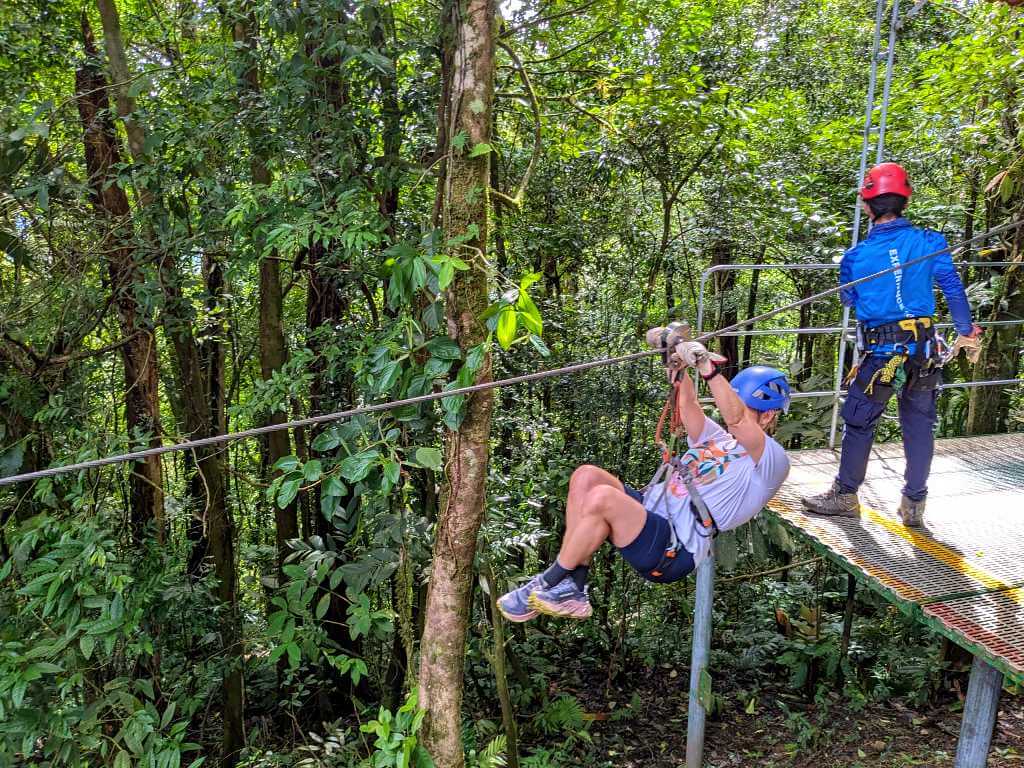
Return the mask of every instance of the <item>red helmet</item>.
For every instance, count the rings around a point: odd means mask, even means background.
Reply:
[[[866,174],[860,193],[863,200],[871,199],[883,194],[897,194],[910,199],[912,193],[912,189],[905,169],[897,163],[888,162],[877,165]]]

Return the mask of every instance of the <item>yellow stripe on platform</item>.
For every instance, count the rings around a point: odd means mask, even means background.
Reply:
[[[1016,603],[1024,606],[1024,590],[1001,580],[966,560],[962,554],[951,548],[863,504],[860,507],[862,517],[911,543],[917,548],[960,573],[973,579],[981,584],[984,588],[1001,592]]]

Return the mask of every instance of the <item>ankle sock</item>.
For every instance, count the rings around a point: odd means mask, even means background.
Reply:
[[[542,578],[548,587],[553,587],[559,583],[573,572],[560,565],[557,558],[554,563],[542,574]]]
[[[583,591],[587,583],[589,575],[589,565],[580,565],[571,571],[569,575],[573,580],[579,590]]]
[[[548,569],[543,572],[542,577],[544,581],[549,588],[555,586],[566,578],[571,578],[578,589],[582,591],[586,585],[589,577],[589,565],[580,565],[573,569],[568,569],[561,565],[557,559]]]

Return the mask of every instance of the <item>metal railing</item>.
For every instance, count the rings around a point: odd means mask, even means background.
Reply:
[[[800,335],[828,335],[837,334],[841,337],[835,356],[834,378],[835,386],[830,390],[793,391],[793,399],[804,399],[830,397],[839,402],[848,392],[843,386],[846,344],[852,345],[852,366],[859,362],[855,336],[851,331],[854,326],[827,326],[823,327],[792,327],[757,329],[752,327],[720,334],[721,337],[746,337]],[[729,271],[758,271],[771,269],[785,271],[837,270],[840,265],[829,263],[784,263],[780,264],[737,264],[717,265],[704,270],[701,275],[699,283],[696,329],[698,335],[704,331],[706,289],[709,278],[715,273]],[[1018,386],[1024,383],[1024,378],[1015,378],[943,383],[939,390],[971,388],[989,386]],[[957,268],[980,267],[1007,267],[1017,263],[1005,261],[967,261],[957,263]],[[1024,319],[977,321],[982,328],[1024,324]],[[835,448],[839,421],[834,419],[830,425],[828,447]],[[943,330],[953,328],[953,323],[936,323],[936,329]],[[711,402],[710,398],[702,398],[702,402]]]

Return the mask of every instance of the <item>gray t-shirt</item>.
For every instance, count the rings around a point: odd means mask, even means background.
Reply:
[[[688,467],[700,493],[720,531],[727,531],[738,527],[756,516],[773,496],[788,476],[790,465],[784,449],[771,437],[767,437],[760,461],[755,463],[734,437],[711,419],[705,418],[704,430],[696,440],[688,436],[689,449],[679,459]],[[668,479],[645,490],[644,506],[650,512],[667,518],[673,522],[679,542],[693,555],[695,563],[703,561],[710,552],[711,540],[696,520],[689,507],[689,495],[685,485],[675,472]],[[664,483],[668,483],[667,491],[663,493]]]

